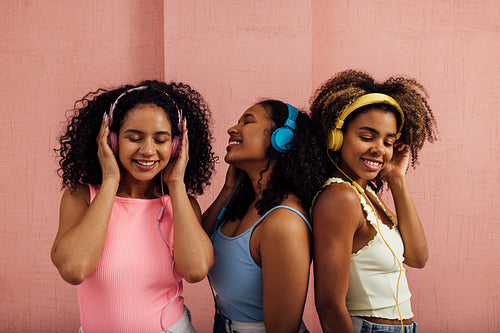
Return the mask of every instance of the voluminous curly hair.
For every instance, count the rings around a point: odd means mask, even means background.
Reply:
[[[399,76],[390,78],[382,83],[376,82],[370,74],[360,71],[350,69],[338,73],[322,85],[315,93],[312,98],[311,109],[311,118],[320,135],[324,151],[325,153],[328,134],[334,127],[335,123],[343,108],[361,96],[370,93],[382,93],[390,96],[397,101],[404,113],[405,119],[401,136],[398,141],[409,146],[411,158],[411,164],[414,168],[418,161],[418,155],[426,140],[433,142],[437,137],[437,128],[435,118],[427,100],[428,94],[424,87],[414,79]],[[376,104],[353,111],[345,120],[342,130],[346,131],[347,125],[356,115],[370,107],[376,106],[387,110],[391,108],[381,104]],[[372,185],[377,191],[381,189],[385,180],[379,175],[373,180]],[[338,159],[339,152],[332,152],[334,158]],[[398,115],[395,110],[391,110]],[[333,172],[333,166],[330,167]]]
[[[189,161],[187,165],[184,179],[188,193],[192,195],[198,195],[203,193],[205,187],[210,184],[210,180],[217,158],[214,154],[211,146],[212,136],[209,130],[210,122],[210,111],[208,106],[201,95],[187,84],[171,82],[167,83],[154,80],[147,80],[135,85],[126,85],[113,90],[99,89],[95,92],[90,92],[75,103],[74,109],[69,111],[66,132],[59,137],[60,147],[56,151],[60,157],[58,173],[62,178],[62,188],[68,187],[74,190],[77,185],[84,184],[99,185],[102,181],[102,172],[97,153],[97,145],[96,140],[104,114],[109,112],[110,107],[122,93],[136,87],[145,86],[143,90],[130,91],[120,98],[113,112],[113,122],[109,130],[118,133],[128,112],[138,104],[154,104],[164,109],[172,126],[173,136],[181,136],[180,131],[177,126],[179,122],[177,107],[182,110],[183,116],[186,120],[189,133]],[[155,179],[156,184],[162,184],[159,174]]]
[[[280,153],[270,146],[266,152],[268,159],[267,168],[261,171],[261,175],[271,167],[272,162],[275,162],[268,181],[263,187],[262,196],[255,204],[260,216],[277,205],[290,194],[297,196],[305,210],[309,211],[314,196],[328,176],[327,163],[318,137],[313,129],[311,120],[307,113],[300,111],[296,120],[296,128],[291,142],[292,146],[286,153]],[[242,180],[234,198],[228,208],[225,215],[226,220],[242,219],[255,197],[254,189],[249,178],[246,174]],[[262,106],[267,110],[272,122],[270,133],[283,125],[288,117],[288,108],[286,104],[277,100],[263,100],[255,104]]]

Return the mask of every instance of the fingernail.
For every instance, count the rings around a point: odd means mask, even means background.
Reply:
[[[104,113],[103,118],[103,120],[107,120],[108,118],[108,117],[107,113]]]

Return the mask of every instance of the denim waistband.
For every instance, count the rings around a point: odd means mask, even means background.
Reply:
[[[351,317],[356,333],[392,333],[401,332],[401,325],[391,325],[377,324],[358,317]],[[404,333],[417,333],[417,326],[418,326],[416,322],[412,322],[412,324],[408,325],[404,325]]]

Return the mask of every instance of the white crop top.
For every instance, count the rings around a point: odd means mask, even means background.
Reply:
[[[348,291],[346,297],[346,306],[351,316],[359,316],[376,317],[390,319],[399,319],[398,310],[396,304],[396,293],[398,278],[400,271],[398,263],[380,235],[381,232],[401,263],[403,263],[404,244],[397,226],[390,227],[380,222],[380,231],[377,223],[377,217],[371,206],[366,201],[364,197],[357,191],[353,185],[337,177],[332,177],[325,182],[324,187],[334,183],[345,183],[351,186],[358,196],[367,220],[377,232],[374,238],[364,247],[351,255]],[[401,265],[402,270],[399,282],[398,300],[402,318],[408,319],[413,317],[410,301],[411,294],[408,285],[405,273],[405,267]],[[387,212],[375,192],[368,185],[366,191],[372,194],[376,199],[381,207]]]

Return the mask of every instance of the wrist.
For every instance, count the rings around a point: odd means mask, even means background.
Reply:
[[[101,187],[110,186],[114,187],[117,189],[118,189],[120,181],[121,180],[117,177],[106,177],[105,179],[104,177],[101,183]]]
[[[406,176],[404,175],[397,175],[395,176],[386,176],[384,177],[387,182],[388,185],[391,189],[395,187],[404,186],[406,183]]]
[[[186,191],[186,187],[184,181],[182,180],[173,180],[166,182],[166,184],[170,193],[177,190],[182,190]]]

